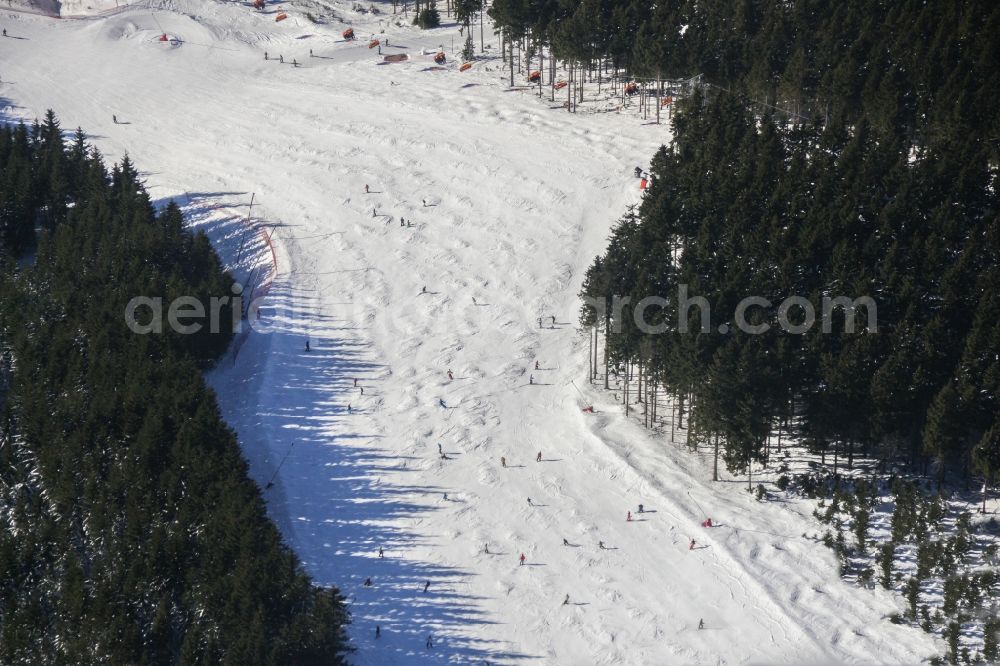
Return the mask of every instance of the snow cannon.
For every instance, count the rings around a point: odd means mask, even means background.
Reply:
[[[463,63],[460,67],[459,70],[463,72],[468,70],[472,68],[472,63],[466,62],[467,63]]]
[[[265,0],[254,0],[253,5],[254,8],[260,10],[264,9],[265,5]]]
[[[661,101],[661,108],[669,106],[673,101],[673,100],[672,96],[668,96]]]
[[[378,47],[380,45],[380,41],[377,39],[372,39],[368,44],[368,48],[370,49]]]
[[[169,41],[168,37],[166,33],[165,33],[161,35],[159,39],[160,42],[165,42]]]
[[[349,27],[341,33],[345,40],[353,40],[355,37],[353,29]]]
[[[625,87],[625,95],[632,95],[638,92],[638,86],[636,82],[629,82]]]
[[[648,185],[648,181],[647,178],[642,178],[640,181],[640,190],[646,190]]]
[[[276,22],[280,22],[288,18],[288,14],[284,12],[282,12],[276,15]]]
[[[541,79],[541,75],[539,71],[532,71],[527,78],[530,83],[538,83]]]
[[[594,408],[593,406],[589,406],[582,409],[582,412],[587,413],[593,414],[594,412]]]
[[[401,62],[406,62],[409,58],[408,54],[391,54],[384,56],[383,61],[388,63]]]
[[[566,81],[559,81],[554,85],[554,89],[559,90],[563,89],[564,88],[568,85]]]
[[[446,56],[444,52],[440,50],[434,57],[434,62],[438,64],[444,64],[446,60]]]

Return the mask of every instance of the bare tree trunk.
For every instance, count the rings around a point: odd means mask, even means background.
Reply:
[[[718,472],[718,464],[720,447],[719,436],[718,434],[715,435],[714,448],[713,475],[713,481],[719,481]]]
[[[656,110],[656,122],[659,126],[660,122],[661,96],[661,91],[662,83],[660,79],[660,74],[658,71],[657,76],[657,87]]]

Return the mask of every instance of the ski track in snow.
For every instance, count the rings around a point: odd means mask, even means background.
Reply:
[[[174,197],[234,264],[251,191],[256,195],[253,219],[274,233],[278,272],[259,313],[270,333],[255,333],[209,377],[262,488],[273,518],[318,583],[339,586],[351,605],[356,664],[517,663],[561,664],[912,663],[936,652],[931,637],[883,619],[900,605],[887,593],[857,589],[840,581],[832,554],[801,534],[818,529],[803,509],[753,501],[737,479],[713,484],[708,463],[625,419],[608,395],[586,385],[587,343],[575,329],[582,272],[604,246],[611,224],[639,195],[631,168],[648,161],[668,130],[611,114],[565,114],[528,92],[507,92],[489,60],[466,73],[422,71],[430,61],[418,51],[450,41],[453,27],[426,33],[390,25],[391,52],[410,52],[410,63],[380,67],[365,42],[382,17],[356,15],[343,3],[337,12],[352,18],[359,42],[342,42],[342,24],[312,25],[294,10],[282,24],[240,5],[176,0],[155,11],[138,7],[86,21],[58,21],[0,10],[0,19],[14,39],[0,40],[0,112],[6,120],[40,117],[51,106],[68,130],[80,125],[111,160],[129,151],[159,205]],[[262,241],[253,233],[236,272],[268,269]],[[300,68],[262,60],[264,51],[301,62]],[[585,415],[573,379],[598,412]],[[705,509],[721,526],[702,530]],[[624,521],[640,502],[649,510]],[[706,548],[688,551],[692,536]],[[173,41],[157,42],[161,28]]]

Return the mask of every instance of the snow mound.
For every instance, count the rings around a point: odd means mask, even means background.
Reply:
[[[9,3],[9,7],[14,9],[53,16],[86,16],[102,14],[126,7],[130,4],[121,0],[13,0]]]

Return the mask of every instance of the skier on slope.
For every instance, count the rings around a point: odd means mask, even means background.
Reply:
[[[268,52],[266,50],[264,53],[265,61],[269,60]]]
[[[425,582],[425,585],[423,591],[425,593],[428,591],[430,583],[429,579],[428,581]]]
[[[569,604],[570,596],[569,594],[566,594],[565,598],[562,605],[567,605]]]
[[[378,557],[380,558],[384,558],[384,552],[382,547],[380,547],[378,551]]]
[[[352,408],[351,404],[348,404],[347,409],[348,414],[352,414]]]
[[[536,462],[541,462],[542,460],[542,453],[543,452],[539,451],[536,457]]]
[[[378,624],[376,627],[375,633],[375,637],[376,639],[380,638],[381,633],[380,631],[380,627]]]
[[[507,464],[506,463],[506,458],[503,456],[501,456],[500,460],[503,468],[506,468]]]
[[[521,552],[519,559],[519,566],[524,565],[526,558],[525,554]]]
[[[425,644],[427,649],[432,649],[433,647],[432,635],[428,635],[427,639]]]
[[[453,380],[454,378],[453,373],[450,369],[447,371],[447,375],[449,380]]]
[[[533,375],[529,375],[529,385],[533,385]]]
[[[705,627],[703,619],[699,619],[698,629],[701,630]]]
[[[598,548],[604,550],[602,549],[606,549],[603,541],[599,541]]]
[[[563,538],[563,544],[564,546],[568,546],[570,545],[567,539],[565,538]]]
[[[369,186],[370,185],[365,184],[365,192],[366,194],[370,193]]]
[[[638,513],[640,513],[640,514],[644,512],[644,508],[643,504],[639,504],[638,507]]]
[[[447,409],[447,406],[443,398],[439,398],[439,406],[442,408]]]
[[[530,506],[534,506],[532,501],[530,497],[528,497],[527,500],[528,505]]]
[[[438,443],[437,447],[438,445],[439,454],[443,454],[442,444],[440,443]]]
[[[537,359],[535,362],[534,368],[535,370],[539,370],[539,362]]]
[[[364,586],[368,587],[373,586],[373,583],[371,577],[367,577],[364,583]]]
[[[118,124],[117,116],[114,113],[113,115],[113,122],[114,124]]]
[[[630,511],[628,511],[627,514],[627,519],[626,517],[627,522],[631,522],[632,520],[632,515]]]
[[[692,538],[689,545],[689,550],[693,550],[695,547],[696,543],[695,539]]]
[[[279,54],[279,61],[282,65],[283,63],[283,55]]]

